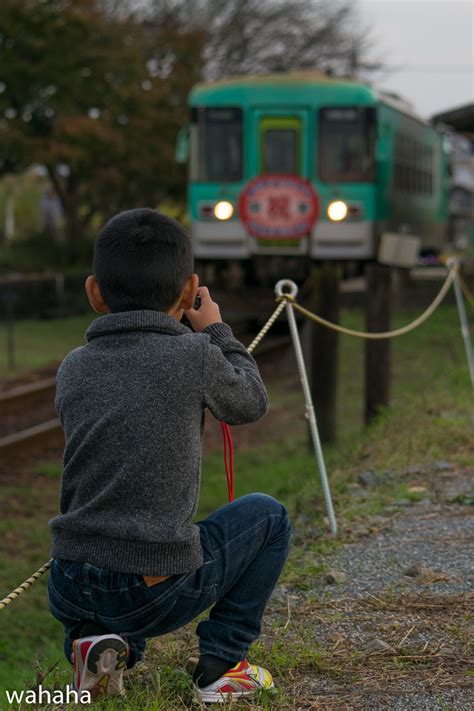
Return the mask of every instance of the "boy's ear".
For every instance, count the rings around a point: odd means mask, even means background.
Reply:
[[[108,313],[111,311],[105,303],[100,292],[99,286],[97,280],[93,275],[89,275],[86,280],[85,284],[85,288],[87,296],[92,309],[98,313]]]
[[[199,285],[199,278],[197,274],[193,274],[186,280],[179,304],[178,309],[187,310],[192,308],[196,299],[198,289]]]

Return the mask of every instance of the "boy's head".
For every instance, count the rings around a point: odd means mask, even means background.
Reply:
[[[95,244],[93,264],[94,277],[87,277],[86,290],[92,306],[96,311],[116,312],[146,309],[168,312],[181,303],[181,298],[197,288],[197,278],[193,273],[194,262],[190,237],[177,221],[150,208],[139,208],[120,213],[108,221],[99,234]],[[192,304],[187,298],[181,308],[191,308]],[[193,298],[195,294],[190,293],[188,297]]]

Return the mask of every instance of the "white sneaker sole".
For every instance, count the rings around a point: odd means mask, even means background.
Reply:
[[[123,686],[123,673],[126,667],[127,655],[127,647],[122,638],[117,635],[108,635],[104,639],[98,640],[88,650],[82,670],[80,687],[78,691],[89,690],[93,699],[103,695],[122,696],[126,693]]]
[[[233,699],[237,700],[241,698],[253,696],[264,688],[262,687],[240,692],[235,691],[233,692],[207,692],[197,687],[196,689],[196,693],[199,699],[204,703],[226,703]],[[273,681],[266,689],[275,688]]]

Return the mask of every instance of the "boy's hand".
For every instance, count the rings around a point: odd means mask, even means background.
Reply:
[[[184,312],[195,332],[200,332],[208,326],[215,323],[222,323],[222,320],[218,304],[212,301],[208,288],[203,286],[198,288],[197,295],[201,300],[201,304],[198,310],[194,309],[189,309]]]

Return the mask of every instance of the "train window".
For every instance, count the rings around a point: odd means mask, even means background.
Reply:
[[[319,115],[319,173],[322,180],[329,182],[370,182],[374,180],[375,109],[356,107],[352,108],[339,107],[321,109]]]
[[[297,172],[297,155],[298,147],[297,134],[295,129],[283,128],[266,130],[264,134],[263,155],[263,173],[294,174]]]
[[[431,191],[431,173],[432,167],[431,162],[432,158],[431,153],[431,148],[422,144],[411,137],[401,134],[397,134],[395,138],[394,147],[394,187],[397,191],[404,192],[422,194],[429,194]]]
[[[430,192],[429,179],[430,175],[428,171],[424,171],[423,176],[423,191],[425,194],[429,194]]]
[[[191,166],[191,175],[194,180],[202,182],[229,182],[241,180],[243,171],[242,166],[242,112],[240,108],[220,107],[218,108],[199,108],[194,115],[197,120],[197,133],[196,138],[198,146],[195,157],[197,165]],[[193,152],[191,147],[191,156]]]
[[[399,146],[399,153],[400,161],[404,164],[406,164],[409,160],[409,152],[407,144],[407,140],[405,136],[404,135],[400,135]]]
[[[410,190],[410,174],[409,176],[410,168],[405,165],[402,166],[401,178],[401,182],[400,186],[402,191],[407,192]]]
[[[432,182],[433,160],[433,155],[431,146],[426,148],[426,175],[425,179],[426,189],[425,189],[427,194],[432,194]]]
[[[421,170],[417,168],[415,172],[416,174],[416,181],[415,179],[416,185],[416,192],[421,193],[423,192],[423,181],[422,172]]]

